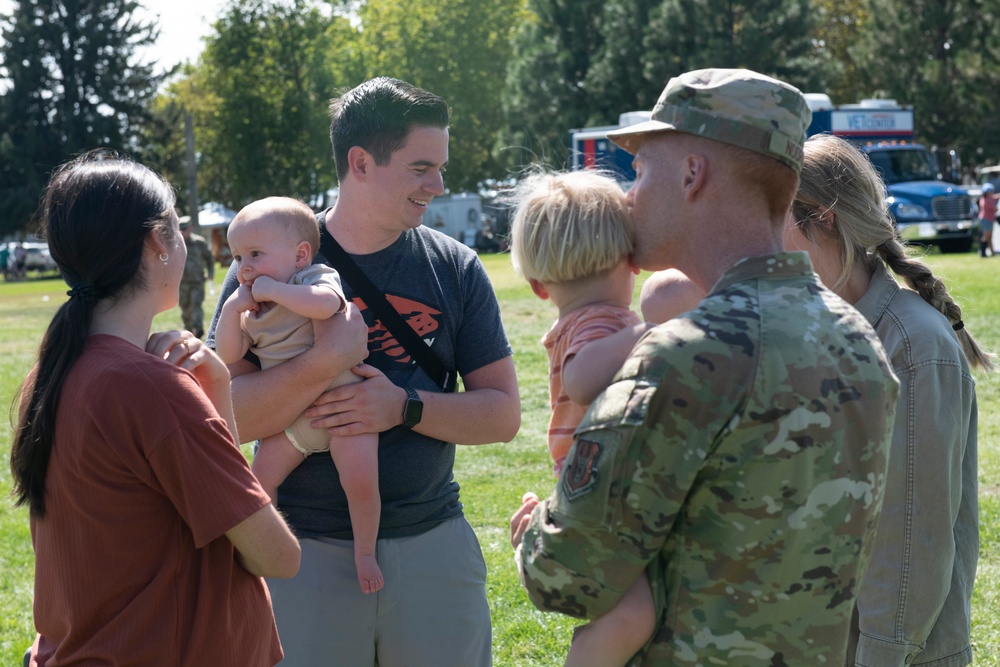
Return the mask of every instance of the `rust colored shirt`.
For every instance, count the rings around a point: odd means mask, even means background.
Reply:
[[[34,617],[38,632],[32,665],[156,665],[271,666],[282,657],[266,585],[235,562],[233,545],[224,534],[269,502],[226,427],[194,376],[114,336],[91,336],[84,353],[71,370],[63,389],[57,416],[56,438],[46,477],[46,516],[30,520],[36,558]]]

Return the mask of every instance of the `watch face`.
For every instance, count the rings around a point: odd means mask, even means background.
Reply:
[[[412,427],[420,422],[422,415],[423,403],[412,388],[409,392],[409,397],[404,405],[403,416],[403,424],[407,427]]]

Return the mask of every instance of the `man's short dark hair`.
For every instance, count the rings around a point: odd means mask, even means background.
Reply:
[[[377,166],[387,165],[393,153],[403,146],[411,129],[415,126],[448,128],[449,122],[449,109],[447,103],[439,96],[400,80],[387,77],[379,77],[367,81],[333,99],[330,104],[331,122],[330,134],[338,180],[342,182],[349,171],[348,153],[352,147],[358,146],[371,153]]]

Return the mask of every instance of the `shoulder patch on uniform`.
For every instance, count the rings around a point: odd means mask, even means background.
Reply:
[[[596,486],[598,474],[597,463],[603,447],[598,443],[581,438],[577,440],[573,457],[567,461],[562,480],[565,496],[571,501],[587,494]]]

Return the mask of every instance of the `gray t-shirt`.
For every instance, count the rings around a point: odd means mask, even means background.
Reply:
[[[456,369],[461,377],[512,354],[491,283],[475,252],[441,233],[421,226],[403,233],[395,243],[377,253],[351,256],[361,269],[448,368]],[[379,434],[379,483],[382,506],[379,538],[394,538],[420,534],[463,512],[457,483],[453,477],[455,444],[429,438],[400,426]],[[344,539],[352,538],[347,500],[330,456],[311,456],[295,469],[278,490],[278,506],[299,538],[323,536]],[[395,385],[427,391],[441,391],[377,319],[347,281],[343,280],[346,297],[357,305],[369,326],[369,356],[364,362],[382,371]],[[220,298],[221,305],[237,285],[234,264],[228,273]],[[214,345],[214,333],[219,311],[218,307],[207,337],[210,346]],[[326,213],[318,214],[321,224]]]

